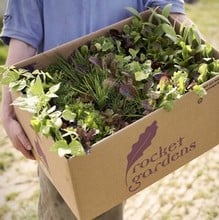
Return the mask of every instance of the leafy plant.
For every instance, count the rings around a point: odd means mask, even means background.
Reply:
[[[162,107],[167,110],[171,110],[175,100],[180,98],[185,93],[192,90],[202,97],[206,92],[201,84],[219,73],[219,61],[214,58],[212,47],[202,41],[194,27],[181,27],[178,34],[168,19],[170,9],[167,5],[160,14],[155,10],[151,10],[151,14],[148,20],[144,21],[138,12],[133,9],[128,8],[134,15],[130,24],[126,24],[121,31],[113,29],[109,30],[108,35],[99,37],[85,45],[83,45],[74,51],[68,60],[61,58],[46,69],[31,71],[12,67],[3,69],[2,83],[9,85],[11,89],[18,91],[22,94],[13,104],[32,113],[33,117],[31,121],[32,127],[38,132],[47,136],[52,136],[55,142],[52,150],[57,151],[59,155],[69,157],[83,155],[88,152],[92,145],[105,137],[110,135],[155,110]]]

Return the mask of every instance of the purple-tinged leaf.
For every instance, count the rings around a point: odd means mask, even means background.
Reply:
[[[127,183],[127,176],[128,172],[133,164],[142,156],[144,152],[151,144],[152,139],[155,137],[158,126],[157,125],[157,121],[154,121],[151,125],[146,128],[145,132],[140,135],[138,141],[132,147],[131,152],[128,154],[127,158],[128,162],[126,170],[126,185]]]
[[[96,57],[95,56],[91,56],[90,58],[89,56],[89,61],[96,66],[97,66],[101,67],[102,65],[101,66],[101,61]]]
[[[147,93],[149,89],[151,89],[153,87],[154,83],[152,79],[148,79],[148,80],[145,84],[144,82],[143,91],[145,93]]]
[[[149,104],[148,100],[143,100],[142,103],[143,108],[148,112],[146,113],[149,113],[153,111],[154,110],[152,106]]]
[[[113,39],[120,40],[122,39],[122,36],[120,32],[116,29],[110,29],[109,32],[110,35]]]
[[[154,80],[159,81],[160,81],[160,80],[163,76],[167,76],[168,78],[168,75],[166,71],[158,73],[157,73],[153,75]]]
[[[162,63],[161,63],[157,61],[153,61],[151,65],[151,67],[153,70],[158,69],[162,66]]]
[[[129,84],[125,85],[126,84],[122,84],[120,87],[119,91],[120,93],[121,94],[125,97],[133,99],[137,96],[137,92],[134,86]]]

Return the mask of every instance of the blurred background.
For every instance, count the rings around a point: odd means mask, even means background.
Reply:
[[[219,219],[219,147],[217,146],[206,153],[187,164],[134,196],[126,201],[125,208],[124,220],[189,220],[193,219],[198,220],[214,220]],[[37,202],[39,194],[38,181],[36,171],[37,164],[33,161],[25,160],[17,151],[13,149],[0,123],[0,216],[0,220],[37,220]],[[219,50],[219,33],[218,29],[219,23],[219,0],[186,0],[186,13],[198,27],[205,38],[213,47]],[[0,42],[0,65],[4,64],[7,52],[7,47]],[[0,0],[0,15],[2,17],[6,0]],[[0,23],[0,30],[3,24]]]
[[[4,62],[6,56],[7,50],[7,48],[3,46],[2,42],[0,40],[0,64],[1,66]],[[1,0],[0,5],[0,31],[2,28],[2,19],[6,5],[6,1],[8,0]]]

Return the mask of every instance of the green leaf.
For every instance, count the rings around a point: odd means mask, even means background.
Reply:
[[[3,71],[3,77],[2,75],[1,83],[5,85],[8,85],[12,82],[14,82],[18,80],[20,75],[19,74],[19,73],[10,69],[6,69],[4,73]]]
[[[56,110],[56,106],[54,105],[46,111],[48,112],[46,113],[50,114]]]
[[[123,28],[123,32],[126,34],[129,34],[131,30],[130,26],[126,24],[125,24]]]
[[[65,109],[62,114],[62,116],[65,120],[70,121],[75,119],[76,115],[76,114],[71,111],[67,109]]]
[[[162,14],[163,16],[168,17],[170,14],[171,9],[172,5],[173,4],[167,4],[162,10]]]
[[[169,112],[170,111],[172,111],[174,105],[174,101],[172,100],[164,100],[161,104],[160,106],[164,108],[165,110]]]
[[[71,149],[67,148],[60,148],[62,147],[58,148],[58,152],[57,150],[59,156],[62,157],[66,156],[64,155],[72,154]]]
[[[194,35],[195,39],[199,46],[200,44],[201,46],[202,41],[199,33],[195,28],[192,28],[193,30]]]
[[[211,45],[206,43],[204,46],[203,51],[202,53],[204,57],[211,57],[213,53],[213,49]]]
[[[75,156],[80,156],[85,155],[85,152],[83,147],[81,143],[77,140],[72,140],[69,145],[71,152],[72,155]]]
[[[105,40],[102,45],[102,51],[106,52],[107,51],[112,50],[114,46],[113,46],[112,42],[111,42],[107,40]]]
[[[51,125],[50,127],[51,123],[50,120],[45,120],[45,125],[43,125],[41,126],[41,130],[42,134],[46,136],[46,137],[50,136]]]
[[[143,69],[142,71],[138,71],[134,73],[135,77],[136,82],[137,81],[141,81],[147,79],[149,76],[149,74],[144,72]]]
[[[178,71],[174,72],[174,73],[171,79],[172,79],[180,94],[184,94],[186,91],[186,83],[188,79],[188,73],[183,71]]]
[[[186,42],[189,34],[190,28],[190,27],[182,25],[180,27],[180,34],[182,38],[183,41]]]
[[[9,86],[11,88],[16,91],[20,91],[24,89],[27,85],[26,80],[22,79],[20,80],[18,80],[10,83]]]
[[[192,45],[193,41],[195,38],[195,36],[192,28],[190,27],[188,34],[188,41],[189,45]]]
[[[59,90],[61,83],[57,83],[59,84],[54,85],[49,88],[49,92],[51,93],[55,93]]]
[[[40,132],[41,122],[38,118],[33,116],[31,120],[31,125],[36,132]]]
[[[66,141],[67,140],[62,140],[64,139],[60,140],[59,140],[54,143],[50,148],[51,151],[54,152],[58,152],[58,155],[61,157],[66,156],[64,155],[69,154],[71,153],[71,149],[69,149],[69,147]]]
[[[141,20],[142,19],[139,12],[134,8],[132,7],[126,7],[126,9],[139,19]]]
[[[200,65],[199,70],[198,70],[200,74],[197,80],[198,80],[198,83],[202,83],[206,81],[207,79],[208,69],[208,65],[205,63],[204,63]]]
[[[61,111],[55,111],[49,114],[51,118],[57,118],[61,117],[62,113]],[[48,111],[48,113],[49,113],[49,112]]]
[[[57,141],[52,145],[51,150],[52,151],[58,151],[59,148],[68,148],[68,144],[67,144],[66,140],[62,140],[64,139]]]
[[[163,25],[162,23],[162,28],[166,35],[168,37],[173,41],[175,42],[176,40],[176,34],[175,30],[171,25],[164,23]]]
[[[219,72],[219,60],[214,60],[211,65],[212,67],[212,71],[217,72]]]
[[[163,23],[163,22],[168,24],[171,25],[170,21],[169,20],[169,19],[162,15],[158,13],[155,13],[154,15],[156,19],[157,19],[159,23]]]
[[[80,142],[76,140],[72,140],[69,145],[67,144],[66,140],[59,140],[54,143],[51,148],[51,151],[56,152],[58,152],[58,154],[60,157],[64,157],[66,154],[70,154],[74,157],[76,156],[80,156],[85,155],[85,151],[84,151],[83,147]]]
[[[133,59],[135,59],[139,51],[139,49],[137,50],[135,50],[131,48],[129,48],[129,52],[131,55]]]
[[[195,85],[193,86],[193,90],[200,98],[201,96],[201,98],[207,94],[207,93],[203,86],[201,85]]]
[[[189,58],[192,51],[191,46],[192,45],[187,45],[185,42],[181,42],[180,45],[182,48],[182,54],[184,61]]]
[[[57,129],[61,128],[62,124],[62,122],[61,118],[52,118],[51,120],[53,124],[54,126],[55,124],[55,126]],[[53,127],[53,126],[52,126],[52,127]]]
[[[30,88],[30,93],[34,96],[39,96],[44,94],[43,85],[41,80],[39,76],[37,76],[35,81],[32,82]]]
[[[19,107],[22,110],[29,111],[27,112],[33,113],[37,113],[37,106],[39,102],[39,98],[37,96],[23,97],[19,96],[21,97],[16,98],[13,102],[12,104]]]
[[[84,56],[88,54],[89,50],[87,45],[82,45],[80,49],[81,49],[82,56],[83,54]]]

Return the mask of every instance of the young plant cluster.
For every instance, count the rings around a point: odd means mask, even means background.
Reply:
[[[7,84],[14,90],[22,92],[22,96],[18,97],[13,104],[34,114],[30,123],[36,131],[47,136],[52,136],[54,140],[53,150],[58,152],[60,156],[76,156],[86,154],[93,144],[121,129],[142,117],[161,107],[170,111],[173,107],[174,100],[179,98],[188,91],[192,90],[200,96],[207,94],[201,84],[219,73],[219,60],[214,58],[212,47],[202,41],[194,27],[181,26],[178,34],[168,19],[170,8],[166,6],[160,14],[155,10],[151,10],[151,14],[148,20],[144,21],[136,11],[130,9],[134,14],[131,23],[125,25],[121,31],[110,29],[108,35],[99,37],[74,51],[68,60],[60,59],[45,70],[36,70],[32,72],[22,69],[11,68],[4,70],[4,75],[1,82]]]

